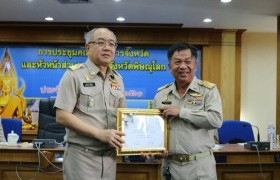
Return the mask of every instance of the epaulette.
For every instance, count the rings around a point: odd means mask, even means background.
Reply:
[[[159,88],[158,88],[157,92],[161,92],[160,91],[169,87],[173,84],[172,83],[168,83],[170,84],[167,84]]]
[[[122,79],[122,77],[117,71],[113,70],[112,69],[113,73],[114,73]]]
[[[79,64],[75,64],[71,66],[69,66],[69,69],[74,70],[80,69],[81,68],[86,66],[82,63],[77,63]]]
[[[216,85],[215,84],[207,81],[203,81],[203,79],[201,82],[203,86],[209,89],[214,89],[212,88]]]

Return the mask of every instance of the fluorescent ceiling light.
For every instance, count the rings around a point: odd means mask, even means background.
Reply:
[[[123,17],[118,17],[116,20],[120,22],[121,22],[125,21],[125,18]]]
[[[113,0],[116,2],[120,2],[122,0]]]
[[[232,1],[233,0],[221,0],[222,3],[228,3]]]
[[[46,17],[45,20],[48,21],[53,21],[55,19],[51,17]]]
[[[203,22],[208,23],[212,22],[212,19],[208,18],[205,18],[203,21]]]

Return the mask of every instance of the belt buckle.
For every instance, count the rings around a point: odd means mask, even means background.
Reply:
[[[181,155],[179,158],[180,161],[183,162],[189,162],[189,156],[185,155]]]

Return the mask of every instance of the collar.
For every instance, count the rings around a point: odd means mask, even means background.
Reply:
[[[86,62],[85,63],[88,68],[90,74],[93,75],[100,73],[101,73],[99,68],[88,58]],[[109,76],[107,75],[115,77],[114,73],[113,72],[108,65],[106,76]]]
[[[189,85],[184,95],[185,96],[188,92],[189,90],[199,93],[199,81],[195,76]],[[169,93],[171,92],[175,95],[179,97],[180,97],[177,91],[175,82],[172,82],[174,83],[170,86],[170,90]]]
[[[190,84],[187,90],[188,92],[189,89],[196,92],[199,92],[199,83],[200,79],[199,81],[195,76],[194,78]]]

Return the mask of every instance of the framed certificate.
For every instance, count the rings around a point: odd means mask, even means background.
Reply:
[[[162,118],[160,110],[154,109],[139,109],[119,108],[117,112],[117,129],[125,133],[126,135],[122,137],[125,141],[123,147],[117,150],[117,156],[130,155],[139,155],[143,153],[150,153],[152,154],[161,153],[166,150],[168,150],[168,143],[167,139],[168,135],[167,132],[167,128],[168,124],[166,119]]]

